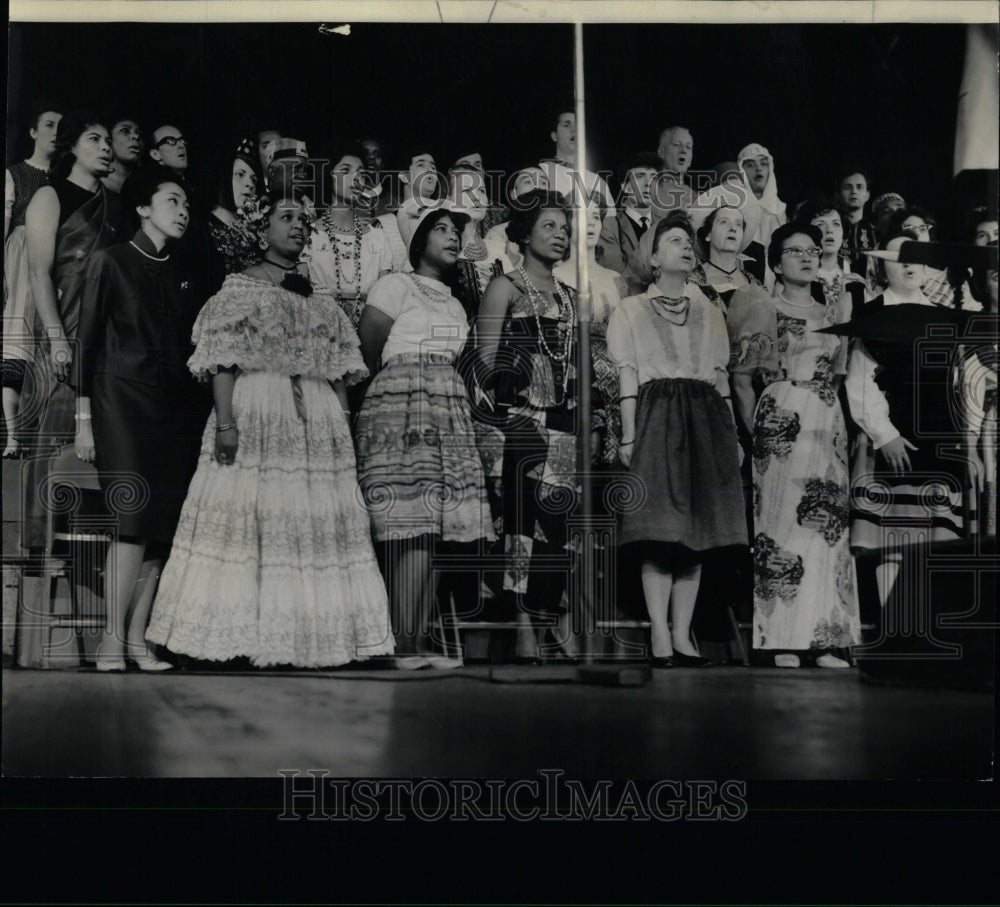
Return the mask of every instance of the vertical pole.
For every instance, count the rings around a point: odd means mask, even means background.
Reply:
[[[593,645],[593,606],[592,489],[591,398],[591,346],[592,299],[588,268],[587,243],[587,200],[584,184],[586,137],[583,38],[583,25],[579,22],[574,23],[576,152],[577,186],[574,229],[576,248],[578,298],[578,445],[582,495],[580,512],[582,525],[581,576],[584,654],[590,656]]]

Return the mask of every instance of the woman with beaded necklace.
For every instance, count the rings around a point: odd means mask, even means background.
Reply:
[[[577,497],[576,436],[577,381],[575,344],[576,294],[552,275],[556,263],[568,257],[571,234],[570,213],[561,194],[537,190],[522,195],[507,227],[508,237],[519,246],[524,261],[513,271],[492,280],[486,291],[477,321],[477,346],[496,399],[490,421],[503,431],[501,522],[506,563],[503,591],[517,618],[517,658],[531,663],[540,661],[540,644],[551,621],[542,626],[538,619],[559,615],[555,643],[568,655],[576,655],[576,644],[569,632],[569,611],[564,599],[569,571],[567,517]],[[565,569],[542,569],[543,562],[566,557]]]
[[[387,543],[385,573],[389,583],[394,632],[397,640],[397,666],[402,669],[459,667],[462,659],[431,652],[428,626],[437,578],[432,571],[433,553],[441,547],[473,543],[493,538],[482,465],[478,455],[467,393],[454,364],[470,332],[465,312],[446,282],[454,277],[466,216],[444,209],[428,210],[414,230],[408,253],[414,272],[389,274],[374,285],[360,323],[362,350],[369,369],[376,374],[368,390],[357,421],[358,480],[368,502],[376,541]]]
[[[347,419],[346,385],[367,376],[355,332],[334,297],[314,291],[299,260],[307,238],[308,219],[302,202],[276,189],[247,215],[265,250],[261,261],[227,278],[221,290],[205,304],[193,328],[195,349],[187,368],[212,385],[215,408],[204,430],[198,467],[189,489],[154,606],[147,639],[194,658],[221,661],[245,657],[258,666],[330,667],[394,651],[385,590],[371,543],[368,518],[357,487],[354,450]]]
[[[384,230],[373,228],[360,217],[358,209],[366,175],[364,164],[360,156],[349,153],[340,156],[330,172],[331,203],[326,212],[312,227],[307,254],[310,278],[317,288],[333,294],[350,319],[353,326],[357,329],[368,293],[377,280],[392,270],[392,251]]]
[[[697,653],[690,631],[701,578],[701,556],[710,549],[747,544],[747,536],[736,432],[729,396],[729,341],[721,302],[711,300],[689,279],[696,264],[694,231],[685,212],[672,211],[653,230],[651,263],[656,280],[644,295],[625,298],[611,316],[607,334],[609,355],[619,368],[622,435],[619,458],[646,487],[640,506],[623,514],[618,544],[642,543],[642,583],[651,626],[652,665],[704,667],[711,663]]]

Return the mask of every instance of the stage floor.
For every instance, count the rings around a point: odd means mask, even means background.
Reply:
[[[991,694],[881,687],[860,682],[857,671],[754,669],[735,667],[658,671],[643,688],[604,688],[573,683],[573,668],[473,666],[459,671],[409,674],[353,670],[323,673],[103,675],[85,671],[3,670],[3,772],[5,776],[274,777],[279,770],[327,770],[332,776],[533,778],[540,768],[560,769],[575,778],[900,779],[979,779],[991,776],[994,698]]]

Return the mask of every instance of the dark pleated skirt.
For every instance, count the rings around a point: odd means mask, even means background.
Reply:
[[[636,417],[636,438],[630,470],[645,486],[641,505],[622,515],[621,544],[650,541],[680,544],[694,552],[748,543],[748,539],[735,426],[728,407],[715,388],[704,382],[686,379],[660,379],[645,383],[639,388]]]

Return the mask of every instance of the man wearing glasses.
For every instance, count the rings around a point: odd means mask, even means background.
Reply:
[[[149,154],[152,160],[168,168],[183,181],[188,167],[188,141],[176,127],[169,125],[163,125],[154,130]]]

